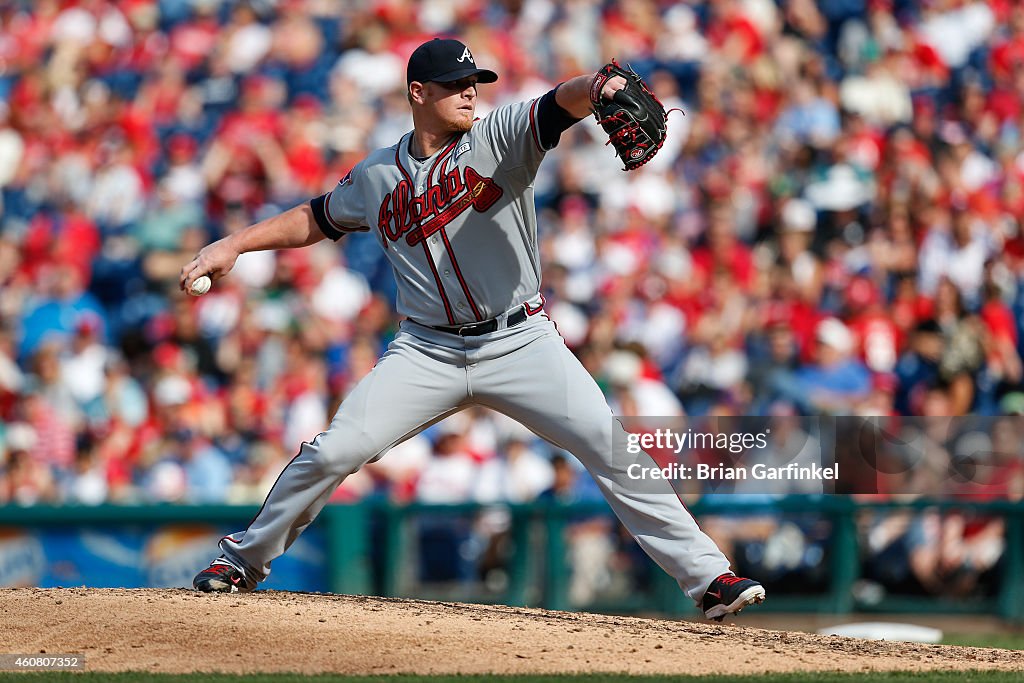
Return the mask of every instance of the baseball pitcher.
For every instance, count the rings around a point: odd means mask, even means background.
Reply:
[[[180,286],[186,292],[199,277],[223,278],[241,253],[258,250],[306,247],[326,238],[336,241],[353,232],[373,232],[392,265],[398,286],[398,310],[405,318],[396,337],[372,371],[347,395],[327,429],[302,445],[270,491],[262,508],[247,528],[220,540],[220,557],[194,578],[195,589],[210,592],[249,591],[269,576],[272,560],[283,554],[314,519],[344,478],[420,431],[469,405],[482,405],[513,417],[537,434],[578,457],[596,481],[616,514],[640,545],[713,620],[765,599],[761,584],[732,574],[727,558],[699,528],[666,481],[659,490],[630,491],[612,445],[626,441],[597,384],[566,346],[543,309],[533,184],[540,163],[568,127],[595,112],[628,170],[648,161],[663,141],[664,111],[637,75],[612,63],[597,73],[572,78],[537,99],[500,107],[481,120],[475,117],[478,85],[497,81],[495,72],[477,67],[470,49],[457,40],[434,39],[419,46],[408,61],[407,84],[415,128],[391,146],[370,153],[328,193],[204,247],[181,271]]]

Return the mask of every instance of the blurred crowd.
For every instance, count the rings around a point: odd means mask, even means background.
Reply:
[[[622,173],[599,128],[590,119],[572,128],[542,166],[536,184],[546,304],[563,337],[605,389],[617,414],[991,415],[1024,413],[1024,232],[1024,8],[1012,0],[503,0],[0,0],[0,503],[259,502],[300,442],[321,431],[346,393],[372,366],[396,330],[393,278],[373,235],[354,235],[299,251],[250,253],[204,298],[186,297],[177,288],[178,271],[204,244],[330,189],[369,150],[391,144],[412,126],[403,84],[406,59],[419,42],[438,34],[458,35],[500,80],[479,90],[481,116],[502,103],[531,98],[614,57],[646,76],[671,113],[668,142],[655,159],[636,173]],[[427,431],[344,484],[338,501],[376,496],[433,502],[591,499],[595,492],[573,463],[499,416],[475,410]]]

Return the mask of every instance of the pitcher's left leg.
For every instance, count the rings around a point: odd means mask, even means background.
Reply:
[[[570,351],[552,327],[549,333],[506,355],[481,362],[472,372],[473,395],[475,400],[519,421],[536,433],[578,457],[594,478],[617,516],[645,551],[668,573],[675,578],[689,597],[699,604],[709,586],[718,577],[729,572],[729,562],[709,537],[703,533],[668,482],[645,482],[642,492],[631,487],[625,469],[637,457],[613,452],[613,429],[617,432],[615,444],[626,445],[624,428],[613,416],[605,398],[594,380]]]

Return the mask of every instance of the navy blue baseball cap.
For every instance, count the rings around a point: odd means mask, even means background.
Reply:
[[[430,81],[439,82],[453,82],[476,74],[480,83],[493,83],[498,79],[497,74],[490,70],[478,68],[468,47],[458,40],[435,38],[420,45],[410,57],[407,68],[407,84],[417,81],[423,83]]]

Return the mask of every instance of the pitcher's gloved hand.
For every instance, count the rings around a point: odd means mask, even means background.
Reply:
[[[591,87],[590,96],[595,118],[609,136],[608,144],[613,145],[627,172],[634,170],[652,159],[664,143],[667,131],[667,114],[665,108],[642,78],[630,68],[623,68],[614,60],[598,72]],[[615,91],[610,100],[604,90],[605,84],[617,75],[626,81],[625,87]]]

